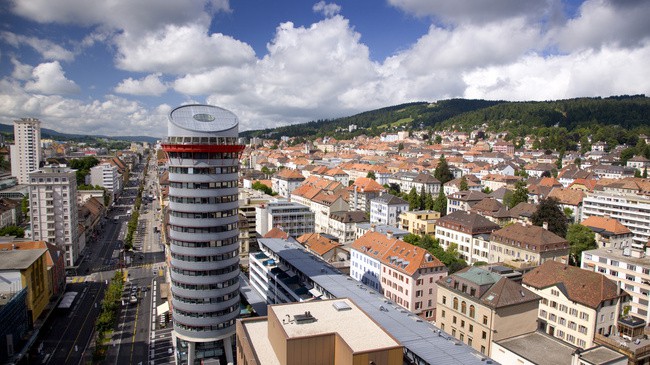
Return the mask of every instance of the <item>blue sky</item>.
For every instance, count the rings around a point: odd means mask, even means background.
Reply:
[[[650,92],[650,26],[650,1],[638,0],[387,0],[377,1],[345,0],[334,2],[294,0],[154,0],[95,2],[91,8],[86,0],[10,0],[0,4],[0,124],[22,117],[41,118],[44,127],[72,133],[165,136],[167,115],[172,108],[187,103],[209,103],[230,109],[240,117],[240,131],[349,115],[380,107],[414,101],[433,101],[454,97],[515,100],[543,100]]]

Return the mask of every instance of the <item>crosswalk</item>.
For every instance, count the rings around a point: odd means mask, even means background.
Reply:
[[[73,276],[71,277],[67,277],[66,280],[67,283],[82,283],[88,280],[89,282],[91,278],[88,276]]]

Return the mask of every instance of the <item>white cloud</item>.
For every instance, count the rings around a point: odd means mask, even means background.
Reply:
[[[647,66],[647,61],[650,57],[650,43],[631,51],[623,48],[602,47],[599,51],[587,50],[568,55],[543,57],[538,55],[530,55],[508,65],[481,68],[467,73],[464,77],[467,87],[464,97],[511,100],[549,100],[588,96],[608,96],[614,94],[650,94],[650,70]]]
[[[157,73],[155,74],[151,74],[141,79],[136,80],[132,78],[128,78],[119,83],[114,90],[115,92],[123,94],[139,95],[160,96],[169,88],[160,80],[162,73]]]
[[[14,66],[14,70],[11,75],[14,78],[18,80],[27,80],[31,77],[33,68],[31,65],[23,64],[15,58],[11,58],[11,62]]]
[[[550,33],[551,42],[557,43],[561,49],[567,52],[592,48],[597,49],[604,45],[610,45],[628,47],[636,47],[645,41],[650,40],[650,28],[647,23],[650,16],[650,1],[620,1],[588,0],[581,5],[578,17],[570,20],[564,26],[553,29]]]
[[[29,37],[5,31],[5,32],[0,33],[0,38],[9,44],[17,48],[23,45],[27,45],[37,51],[45,60],[53,60],[70,61],[74,59],[74,54],[70,51],[50,41],[33,37]]]
[[[340,13],[341,9],[342,8],[338,5],[334,3],[327,3],[324,1],[319,1],[318,3],[314,4],[313,8],[312,8],[314,12],[321,13],[326,17],[331,17]]]
[[[40,64],[32,69],[32,79],[25,84],[25,91],[47,94],[70,94],[79,92],[79,86],[73,81],[66,78],[63,69],[57,60],[53,62]]]
[[[116,61],[118,67],[125,70],[143,72],[163,72],[173,74],[182,74],[196,72],[204,72],[214,67],[221,66],[236,66],[255,61],[254,50],[248,45],[231,37],[216,33],[208,35],[206,25],[197,23],[179,26],[169,25],[157,32],[148,34],[142,37],[131,37],[127,35],[120,36],[116,41],[119,49]]]
[[[437,18],[447,22],[456,23],[464,23],[483,24],[515,17],[533,17],[537,18],[549,13],[553,6],[558,1],[528,0],[493,0],[489,1],[463,0],[387,0],[390,4],[406,12],[414,14],[418,16],[429,16]]]
[[[99,1],[95,2],[90,7],[86,0],[14,0],[12,9],[14,13],[41,23],[48,23],[52,22],[90,26],[100,25],[115,30],[122,30],[131,35],[141,34],[160,29],[169,24],[178,25],[197,21],[208,16],[204,1],[186,0],[141,0],[137,1],[127,0]],[[230,11],[229,2],[225,0],[211,0],[207,8],[211,11]]]

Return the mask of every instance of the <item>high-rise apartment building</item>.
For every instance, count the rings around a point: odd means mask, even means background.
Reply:
[[[33,171],[38,169],[41,159],[41,143],[40,120],[33,118],[23,118],[14,121],[14,145],[11,146],[10,151],[12,176],[17,178],[19,184],[29,184],[28,174]]]
[[[224,363],[233,362],[235,338],[235,320],[239,313],[239,298],[238,183],[239,157],[245,146],[238,144],[238,118],[232,112],[218,107],[206,105],[185,105],[171,111],[168,122],[168,137],[162,146],[169,159],[169,220],[170,266],[174,344],[179,364],[198,364],[210,358],[218,358]]]
[[[30,218],[33,238],[54,244],[65,251],[65,267],[73,267],[83,247],[79,245],[77,225],[78,225],[78,212],[76,204],[77,187],[76,178],[76,170],[71,169],[64,165],[49,165],[28,174],[29,184]]]
[[[95,166],[90,169],[91,185],[97,185],[106,188],[111,195],[111,201],[114,201],[115,197],[122,189],[121,177],[116,166],[107,162],[103,162]]]

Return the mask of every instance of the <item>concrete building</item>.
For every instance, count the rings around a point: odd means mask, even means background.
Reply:
[[[36,170],[40,167],[41,157],[41,141],[40,120],[33,118],[24,118],[14,121],[14,145],[11,145],[10,150],[12,176],[16,177],[19,184],[29,184],[29,173]]]
[[[100,186],[106,188],[111,196],[111,202],[115,200],[115,197],[119,195],[122,189],[122,180],[120,175],[116,166],[108,162],[104,162],[95,166],[90,169],[90,183],[94,186]]]
[[[401,213],[409,210],[409,203],[398,197],[388,194],[384,194],[371,200],[370,213],[370,223],[392,225],[397,226],[398,222],[398,218]]]
[[[460,341],[488,356],[491,356],[491,341],[496,341],[535,331],[537,325],[536,320],[540,297],[529,290],[509,279],[479,267],[468,267],[445,278],[438,280],[438,286],[436,314],[436,322],[441,329]]]
[[[47,266],[47,248],[23,249],[17,249],[12,246],[5,246],[0,252],[0,293],[15,293],[19,292],[23,289],[27,288],[26,298],[29,320],[29,327],[32,327],[37,318],[42,314],[50,299],[52,291],[51,283],[48,277]]]
[[[365,211],[359,211],[339,212],[331,213],[328,222],[328,226],[327,233],[338,238],[339,242],[343,244],[352,243],[356,238],[356,226],[360,223],[368,223],[369,221]]]
[[[570,246],[567,240],[549,231],[543,227],[532,225],[515,223],[495,231],[490,236],[489,262],[502,262],[510,266],[517,268],[524,268],[537,266],[542,264],[547,261],[556,261],[567,265]]]
[[[500,229],[499,225],[478,214],[466,211],[456,211],[441,218],[436,223],[435,236],[439,241],[442,248],[447,249],[450,245],[455,244],[461,257],[470,265],[480,261],[489,262],[490,242],[490,234],[494,231]]]
[[[636,249],[618,248],[601,248],[593,250],[582,251],[581,268],[603,274],[613,281],[620,284],[621,288],[625,290],[631,297],[630,306],[630,313],[650,324],[650,310],[648,306],[650,293],[650,256],[648,256],[648,249],[641,251]]]
[[[274,305],[268,307],[268,317],[244,319],[237,322],[237,363],[241,365],[301,365],[306,364],[321,365],[351,365],[360,364],[403,365],[403,349],[399,342],[388,333],[351,300],[346,298],[339,299]]]
[[[595,334],[607,336],[616,333],[616,326],[623,304],[628,298],[627,294],[618,287],[616,282],[599,273],[586,270],[553,261],[547,261],[540,266],[523,275],[522,285],[543,298],[539,306],[539,327],[541,331],[582,349],[592,347]]]
[[[425,250],[390,236],[386,236],[376,232],[369,232],[352,243],[350,253],[350,276],[376,290],[392,301],[426,320],[435,320],[435,315],[437,286],[436,282],[447,275],[447,269],[444,264]]]
[[[399,306],[370,288],[350,278],[305,250],[297,243],[290,240],[278,239],[259,239],[260,250],[276,267],[278,275],[269,276],[273,280],[283,274],[284,279],[293,278],[292,290],[300,291],[312,301],[316,298],[325,299],[348,298],[360,307],[376,323],[403,345],[403,358],[406,363],[424,365],[442,364],[457,365],[485,364],[489,359],[467,346],[448,339],[447,335],[441,333],[438,327]],[[371,337],[360,335],[362,337],[372,341]],[[266,298],[266,292],[259,293]]]
[[[281,229],[292,237],[297,237],[307,233],[314,232],[315,214],[308,207],[298,203],[281,200],[278,200],[256,206],[256,232],[263,236],[275,227],[281,227]]]
[[[400,228],[408,231],[413,234],[420,235],[427,234],[432,236],[435,232],[435,226],[436,222],[440,217],[440,212],[429,210],[420,210],[418,211],[407,211],[400,214],[398,218]]]
[[[66,268],[74,267],[81,251],[85,248],[79,243],[78,224],[77,193],[76,171],[69,168],[65,165],[48,165],[29,174],[30,193],[29,197],[30,211],[30,219],[32,231],[32,237],[36,240],[42,240],[54,244],[65,251],[65,260]]]
[[[31,316],[29,316],[27,304],[27,287],[16,291],[8,291],[0,290],[0,349],[4,349],[0,353],[0,362],[5,363],[11,363],[10,358],[20,351],[20,348],[23,343],[23,339],[27,336],[31,321]]]
[[[297,187],[301,185],[305,178],[299,171],[291,169],[282,169],[271,178],[272,184],[272,190],[277,193],[281,196],[286,198],[290,198],[291,194]]]
[[[599,181],[592,192],[588,192],[583,200],[583,204],[581,221],[591,216],[608,216],[617,220],[631,231],[634,235],[632,245],[638,249],[643,251],[650,237],[650,197],[647,193],[650,189],[650,179],[632,178],[623,179],[604,179]]]
[[[245,146],[238,144],[238,118],[228,110],[208,105],[186,105],[173,109],[170,113],[168,123],[168,137],[161,146],[169,158],[169,255],[172,299],[173,335],[177,363],[195,365],[215,357],[225,363],[234,361],[235,331],[235,320],[239,313],[239,271],[238,186],[239,156]]]
[[[615,219],[608,216],[601,217],[599,216],[591,216],[581,222],[581,225],[588,227],[594,232],[596,241],[599,247],[614,248],[624,249],[625,248],[631,248],[633,234],[630,230]]]

